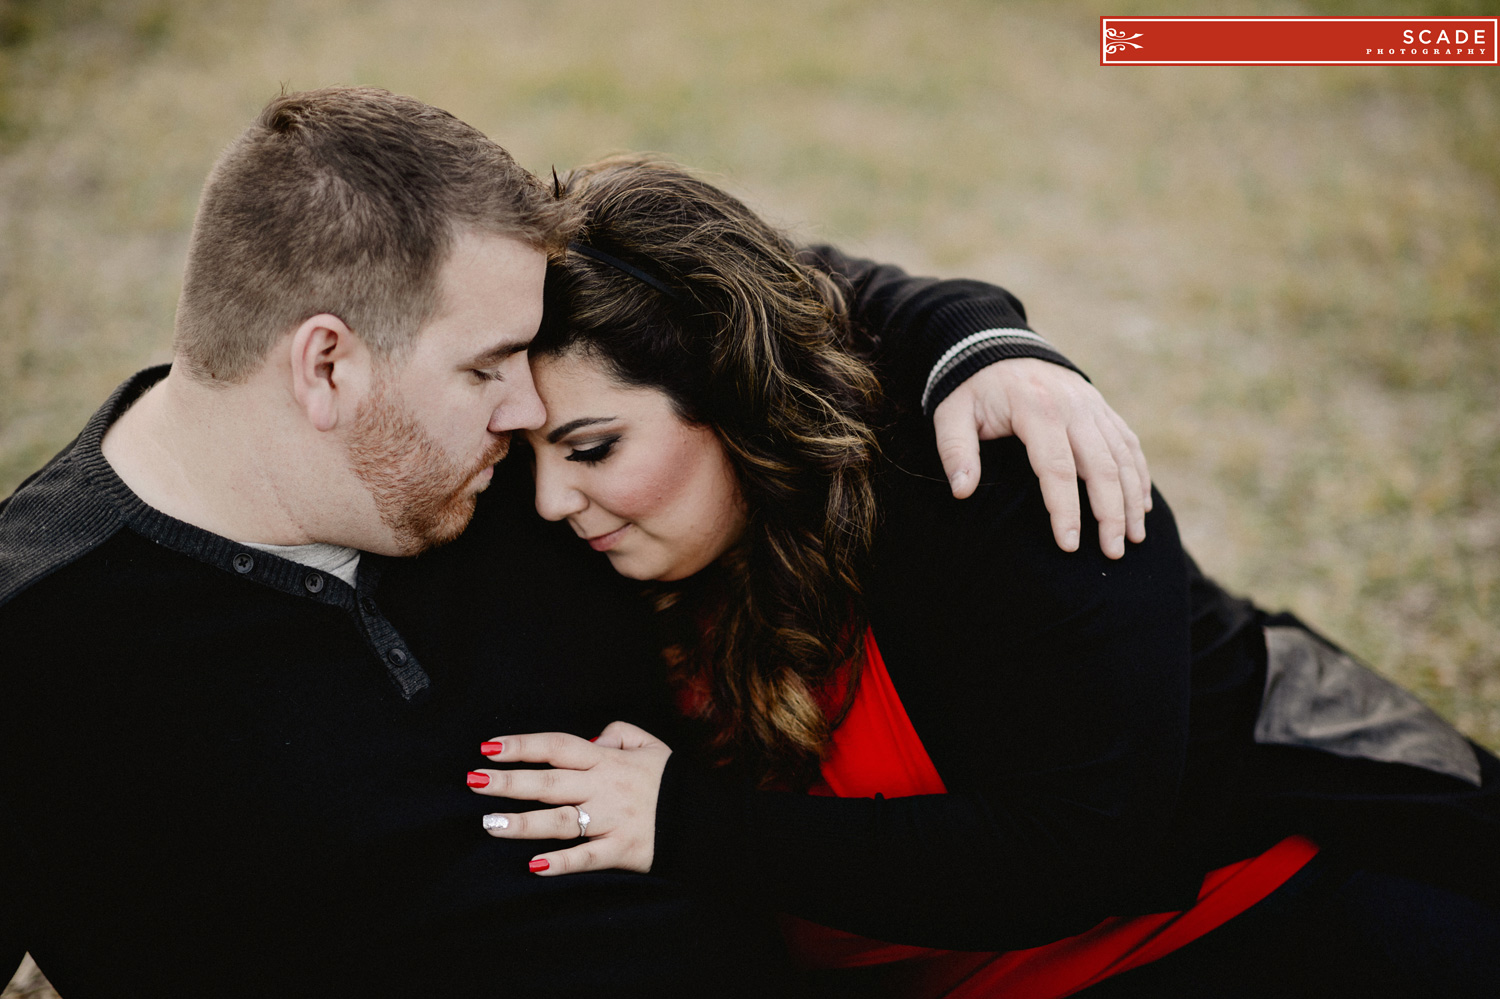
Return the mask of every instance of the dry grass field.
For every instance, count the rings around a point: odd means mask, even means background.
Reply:
[[[654,149],[705,169],[807,239],[825,239],[925,271],[998,280],[1024,299],[1034,325],[1078,361],[1143,437],[1157,483],[1174,503],[1187,541],[1209,574],[1272,607],[1289,607],[1427,699],[1473,738],[1500,748],[1500,70],[1489,68],[1099,68],[1097,15],[1133,13],[1494,13],[1482,3],[1172,3],[772,0],[751,4],[585,0],[0,0],[0,495],[66,443],[119,379],[166,356],[184,248],[199,186],[216,153],[278,88],[361,82],[420,96],[483,128],[537,172],[625,149]],[[38,980],[17,979],[3,996],[52,995]]]

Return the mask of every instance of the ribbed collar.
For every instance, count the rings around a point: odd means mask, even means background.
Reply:
[[[308,586],[309,571],[305,566],[186,523],[147,504],[125,484],[102,453],[102,442],[109,428],[143,395],[166,376],[171,366],[163,365],[142,370],[119,386],[88,423],[72,447],[71,460],[94,492],[112,506],[123,523],[139,534],[177,552],[282,591],[347,608],[353,606],[354,590],[329,573],[315,591]],[[366,554],[361,560],[359,582],[361,591],[373,587],[379,557]]]

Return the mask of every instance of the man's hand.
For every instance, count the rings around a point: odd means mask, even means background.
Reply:
[[[662,775],[671,749],[635,725],[613,721],[593,742],[563,733],[542,733],[502,737],[481,746],[481,752],[497,764],[546,763],[555,769],[484,769],[470,772],[468,786],[479,794],[549,803],[560,807],[517,813],[495,813],[485,816],[484,828],[493,837],[516,839],[585,840],[581,845],[538,855],[529,862],[532,873],[547,876],[611,868],[648,873],[654,858],[655,814]],[[586,830],[580,823],[587,816]]]
[[[1126,537],[1137,543],[1145,539],[1145,513],[1151,509],[1149,471],[1137,437],[1090,383],[1068,368],[1035,358],[1016,358],[989,364],[960,385],[938,406],[933,417],[938,449],[955,498],[971,496],[979,481],[979,441],[1015,434],[1026,446],[1030,462],[1037,475],[1058,545],[1067,552],[1078,548],[1080,517],[1076,480],[1083,478],[1099,529],[1101,548],[1110,559],[1124,556]]]

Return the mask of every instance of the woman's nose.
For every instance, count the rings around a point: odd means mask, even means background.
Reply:
[[[568,481],[569,477],[565,469],[556,467],[562,463],[538,453],[534,472],[535,484],[535,504],[537,512],[545,519],[551,521],[562,520],[583,510],[587,505],[587,500],[583,493]]]

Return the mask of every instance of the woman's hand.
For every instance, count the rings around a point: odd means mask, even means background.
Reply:
[[[671,750],[650,734],[628,723],[615,721],[593,741],[562,733],[541,733],[500,737],[481,746],[481,750],[493,763],[547,763],[555,769],[483,769],[470,772],[468,785],[479,794],[549,803],[560,807],[523,812],[486,814],[483,825],[492,837],[518,839],[586,839],[578,846],[539,855],[530,862],[532,872],[546,876],[611,868],[648,873],[653,862],[656,806],[663,771]]]
[[[1038,477],[1058,545],[1066,551],[1077,550],[1081,524],[1076,479],[1084,479],[1098,526],[1103,554],[1115,560],[1125,555],[1125,538],[1137,543],[1145,539],[1145,513],[1152,508],[1149,470],[1138,438],[1091,384],[1069,368],[1034,358],[1014,358],[990,364],[959,385],[937,408],[933,417],[938,449],[955,498],[967,498],[979,482],[979,441],[1015,434],[1026,446],[1030,462]]]

